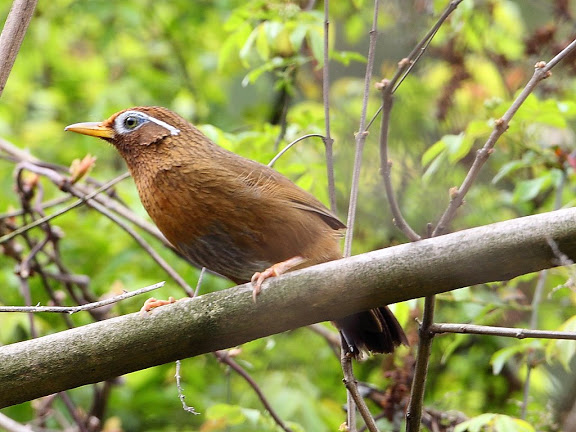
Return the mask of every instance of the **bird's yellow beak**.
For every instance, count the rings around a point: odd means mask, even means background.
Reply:
[[[65,128],[65,131],[70,131],[90,136],[109,139],[113,138],[115,133],[113,129],[101,122],[83,122],[70,125]]]

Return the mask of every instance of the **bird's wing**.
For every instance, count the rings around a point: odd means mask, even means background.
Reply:
[[[336,215],[335,215],[310,193],[302,189],[280,173],[268,167],[250,160],[253,169],[249,171],[245,171],[242,177],[244,182],[257,189],[265,198],[281,200],[295,208],[316,214],[329,226],[335,230],[345,229],[346,225],[340,221]]]

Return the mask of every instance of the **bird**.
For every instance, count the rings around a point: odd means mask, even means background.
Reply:
[[[175,249],[199,267],[204,267],[239,284],[253,282],[255,299],[265,279],[298,269],[342,258],[339,240],[346,227],[337,216],[312,195],[272,168],[229,151],[213,142],[197,128],[175,112],[163,107],[141,106],[123,110],[100,122],[82,122],[67,126],[65,130],[103,139],[113,145],[125,161],[137,188],[142,204],[159,229]],[[360,359],[366,353],[390,353],[401,344],[408,345],[406,334],[387,305],[336,319],[333,324],[339,329],[347,355]]]

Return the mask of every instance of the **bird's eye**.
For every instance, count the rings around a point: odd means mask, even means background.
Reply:
[[[129,116],[127,117],[126,117],[123,123],[123,125],[126,129],[131,130],[135,129],[139,124],[140,122],[139,118],[135,116]]]

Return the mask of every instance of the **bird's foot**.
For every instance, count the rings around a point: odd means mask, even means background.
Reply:
[[[167,300],[159,300],[155,298],[150,298],[145,301],[144,304],[140,310],[141,313],[149,312],[150,310],[169,304],[175,303],[176,301],[173,297],[169,297],[169,299]]]
[[[261,286],[263,282],[267,279],[271,277],[276,277],[281,275],[305,262],[307,260],[301,256],[297,256],[275,264],[268,268],[262,272],[257,272],[252,276],[251,281],[253,285],[253,300],[255,303],[257,297],[261,291]]]

